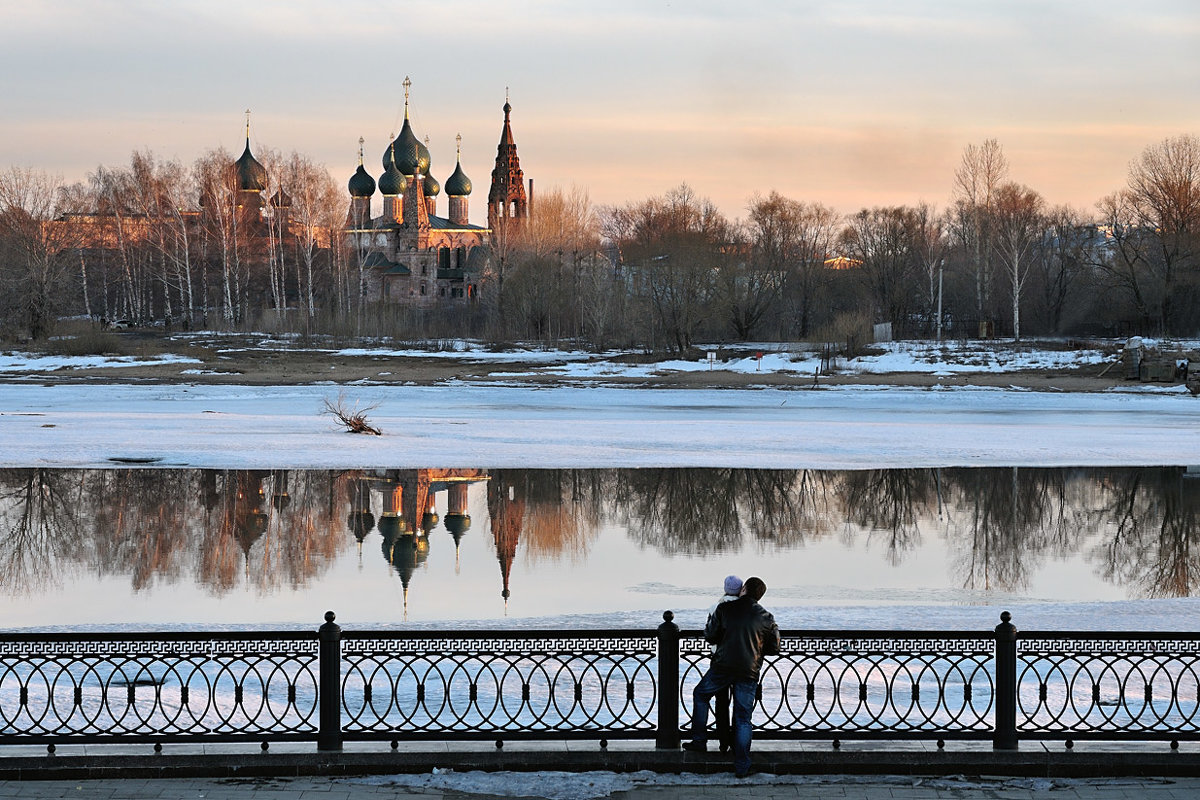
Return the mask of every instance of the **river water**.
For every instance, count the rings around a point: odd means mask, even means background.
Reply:
[[[1117,617],[1117,627],[1195,627],[1200,589],[1200,476],[1184,467],[1079,469],[1011,468],[830,471],[717,469],[517,470],[458,469],[361,471],[134,469],[75,470],[13,469],[0,471],[0,604],[6,629],[316,626],[329,608],[344,626],[456,627],[655,625],[664,609],[675,610],[682,625],[700,625],[726,574],[761,575],[770,587],[765,601],[786,625],[882,627],[992,625],[1001,606],[1049,625],[1075,614],[1090,626]]]

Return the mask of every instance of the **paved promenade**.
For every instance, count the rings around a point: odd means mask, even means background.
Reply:
[[[719,798],[815,798],[839,800],[924,800],[932,798],[992,798],[1018,800],[1047,797],[1083,800],[1187,800],[1200,797],[1200,747],[1189,741],[1172,750],[1166,742],[1119,745],[1081,742],[1069,749],[1060,744],[1027,742],[1019,751],[994,751],[988,742],[948,742],[943,750],[931,742],[845,742],[839,750],[824,742],[761,742],[753,749],[756,773],[741,781],[731,775],[728,755],[654,749],[641,742],[612,742],[606,750],[591,742],[515,742],[498,749],[491,742],[401,743],[394,752],[386,742],[362,743],[339,753],[320,753],[312,743],[279,743],[266,752],[249,745],[169,745],[159,754],[146,745],[63,745],[51,756],[43,746],[0,747],[0,798],[81,798],[101,800],[365,800],[369,798],[545,798],[549,800],[681,800]]]
[[[673,776],[680,785],[643,785],[623,789],[619,780],[587,790],[592,773],[542,781],[549,791],[524,797],[575,798],[611,798],[615,800],[716,800],[733,796],[752,799],[811,798],[815,800],[925,800],[947,798],[996,798],[1000,800],[1021,800],[1047,797],[1084,800],[1190,800],[1200,796],[1200,778],[1160,779],[1018,779],[824,776],[820,777],[755,775],[744,781],[710,778],[698,782],[697,776]],[[511,773],[493,775],[497,791],[466,792],[454,789],[397,785],[385,777],[361,778],[175,779],[0,782],[0,798],[18,798],[112,800],[372,800],[383,797],[398,800],[460,800],[520,797],[509,792],[526,790],[521,784],[500,788]]]

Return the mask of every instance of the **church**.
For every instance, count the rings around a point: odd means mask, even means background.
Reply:
[[[411,82],[406,76],[404,118],[401,131],[382,153],[383,171],[377,182],[364,168],[361,138],[358,167],[348,183],[351,201],[347,222],[347,239],[366,276],[364,296],[367,301],[395,303],[418,308],[433,308],[475,300],[489,257],[493,236],[527,218],[532,192],[532,180],[527,194],[510,123],[511,106],[506,97],[502,130],[488,196],[488,227],[469,224],[469,200],[474,186],[461,167],[461,135],[455,167],[442,186],[432,175],[430,150],[414,133],[409,117],[409,89]],[[382,196],[382,215],[371,217],[371,202],[377,190]],[[444,193],[447,197],[446,216],[439,215],[439,197]]]

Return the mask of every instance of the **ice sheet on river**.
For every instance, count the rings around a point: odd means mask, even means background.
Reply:
[[[328,385],[268,387],[163,385],[0,385],[0,466],[99,466],[134,462],[214,468],[587,467],[717,466],[764,468],[860,468],[950,466],[1081,466],[1186,465],[1200,460],[1200,401],[1186,394],[1048,393],[991,389],[844,388],[703,390],[454,385],[343,387]],[[335,399],[342,390],[349,404],[378,404],[368,418],[385,432],[381,437],[348,435],[321,411],[325,399]]]

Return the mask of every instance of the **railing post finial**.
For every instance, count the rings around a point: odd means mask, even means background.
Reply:
[[[341,650],[340,646],[341,628],[335,623],[336,615],[331,609],[324,614],[325,623],[319,628],[318,683],[319,724],[317,741],[318,751],[341,751],[343,745],[340,715],[341,705]]]
[[[1017,687],[1017,662],[1016,651],[1017,629],[1011,622],[1012,616],[1007,610],[1000,614],[1001,623],[995,627],[995,657],[996,661],[995,698],[995,717],[993,743],[993,748],[999,750],[1016,750],[1019,746],[1016,725]]]
[[[662,749],[678,749],[680,745],[680,683],[679,676],[680,666],[679,651],[680,629],[673,621],[674,615],[672,611],[666,609],[663,613],[663,623],[657,627],[658,649],[658,713],[656,747]]]

